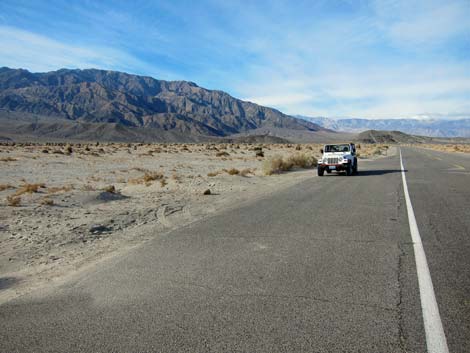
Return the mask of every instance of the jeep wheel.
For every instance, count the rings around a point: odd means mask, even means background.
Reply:
[[[357,159],[355,159],[354,162],[353,172],[354,174],[358,174],[358,166]]]
[[[349,163],[346,168],[346,174],[347,176],[351,176],[353,171],[351,164]]]
[[[324,174],[324,168],[323,168],[319,166],[317,168],[318,176],[323,176]]]

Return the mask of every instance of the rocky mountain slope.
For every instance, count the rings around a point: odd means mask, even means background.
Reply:
[[[191,82],[181,81],[166,81],[118,72],[92,69],[82,70],[63,69],[45,73],[34,73],[20,69],[0,68],[0,135],[16,134],[20,132],[27,135],[60,138],[72,138],[77,130],[81,139],[95,139],[101,130],[105,138],[125,140],[131,135],[133,140],[181,140],[188,141],[214,137],[218,138],[261,128],[285,129],[309,132],[326,131],[314,123],[288,116],[274,109],[239,100],[224,92],[204,89]]]

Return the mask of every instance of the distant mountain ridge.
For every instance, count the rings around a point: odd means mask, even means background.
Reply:
[[[445,120],[443,119],[425,119],[421,120],[417,119],[363,119],[355,118],[335,119],[320,117],[307,117],[297,115],[298,118],[301,118],[319,125],[325,128],[337,131],[352,132],[360,132],[368,130],[401,131],[408,134],[435,137],[470,137],[470,118],[466,119]]]
[[[22,123],[23,133],[30,133],[35,136],[41,131],[42,136],[60,138],[62,127],[73,137],[73,131],[79,130],[83,139],[87,139],[87,129],[93,129],[92,139],[96,137],[99,131],[108,132],[113,139],[126,139],[126,134],[134,134],[137,140],[142,132],[146,139],[157,140],[192,141],[208,137],[218,138],[251,131],[257,129],[286,129],[310,132],[325,131],[325,129],[313,123],[286,115],[277,110],[237,99],[222,91],[208,90],[186,81],[167,81],[119,72],[93,69],[65,69],[43,73],[32,73],[26,70],[2,67],[0,71],[0,131],[3,135],[8,126],[10,132],[17,133],[19,128],[17,124]]]

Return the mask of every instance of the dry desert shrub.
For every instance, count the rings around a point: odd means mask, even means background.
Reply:
[[[13,188],[14,187],[8,184],[0,184],[0,192],[5,190]]]
[[[382,153],[382,149],[381,149],[378,147],[376,148],[372,151],[373,156],[374,155],[381,155]]]
[[[94,186],[93,188],[93,186],[89,184],[85,184],[84,186],[83,184],[82,190],[85,191],[94,191],[96,190]]]
[[[10,157],[2,157],[4,158],[0,158],[0,161],[4,162],[17,161],[17,159]]]
[[[159,172],[155,172],[147,171],[143,176],[139,178],[130,179],[127,181],[131,184],[143,184],[150,185],[152,181],[158,180],[162,180],[164,177],[163,173]]]
[[[314,156],[303,153],[297,153],[286,158],[284,158],[280,155],[276,155],[270,158],[263,163],[263,171],[265,175],[271,175],[273,174],[291,170],[293,167],[308,168],[314,167],[317,163],[317,160]]]
[[[73,150],[72,146],[71,145],[67,145],[65,148],[65,154],[68,155],[72,154]]]
[[[72,184],[67,186],[57,187],[51,187],[47,189],[48,194],[52,194],[62,192],[67,192],[72,190],[73,188]]]
[[[231,155],[227,152],[225,151],[221,151],[216,153],[216,157],[224,157],[229,156]]]
[[[263,166],[263,171],[265,175],[271,175],[275,173],[279,173],[283,171],[287,171],[291,169],[293,165],[283,159],[282,156],[278,155],[274,155],[274,156],[264,161]]]
[[[148,182],[156,180],[160,180],[164,178],[164,175],[160,172],[146,172],[143,177],[143,181],[147,183]]]
[[[306,153],[296,153],[288,158],[288,161],[294,165],[292,166],[297,166],[304,169],[313,167],[317,164],[317,160],[314,156],[305,154]]]
[[[20,205],[21,201],[21,196],[11,195],[7,197],[7,201],[8,205],[14,207],[18,207]]]
[[[50,206],[54,205],[54,201],[51,199],[47,198],[43,198],[40,202],[40,204],[46,206]]]
[[[110,193],[116,193],[116,189],[114,185],[108,185],[110,186],[105,186],[107,187],[103,188],[103,191]]]
[[[39,188],[45,188],[45,184],[43,183],[39,183],[35,184],[25,184],[20,187],[21,188],[17,190],[14,195],[17,196],[24,195],[22,194],[29,193],[37,193],[39,190]]]
[[[235,168],[232,168],[228,170],[227,169],[227,173],[230,175],[237,175],[241,172],[239,170]]]

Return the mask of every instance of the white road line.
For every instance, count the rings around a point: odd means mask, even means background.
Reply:
[[[422,312],[426,337],[427,349],[428,353],[449,353],[446,339],[441,320],[430,273],[418,227],[409,195],[405,174],[403,163],[402,154],[400,148],[400,160],[403,183],[405,197],[408,214],[409,225],[412,238],[416,263],[419,286]]]

